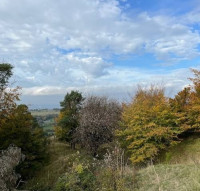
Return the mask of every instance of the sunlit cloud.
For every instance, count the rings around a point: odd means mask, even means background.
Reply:
[[[199,22],[200,9],[199,5],[192,1],[193,7],[181,14],[168,14],[165,11],[157,10],[153,12],[145,10],[141,7],[136,9],[130,1],[104,0],[60,0],[59,2],[52,0],[18,0],[14,1],[10,0],[0,0],[0,59],[14,65],[15,79],[18,84],[24,88],[23,93],[26,95],[56,95],[64,94],[71,89],[78,89],[82,91],[93,92],[104,92],[115,97],[120,94],[120,91],[125,94],[129,88],[139,83],[152,82],[159,82],[163,80],[167,82],[166,87],[176,89],[176,91],[189,83],[186,76],[183,71],[190,75],[188,67],[196,67],[199,65],[197,61],[194,64],[193,60],[199,58],[200,32]],[[150,54],[158,62],[156,70],[152,59],[148,64],[133,62],[128,65],[125,58],[123,61],[116,61],[115,57],[127,57],[125,56],[145,57],[146,54]],[[160,76],[158,75],[158,71],[165,71]],[[174,6],[168,8],[173,13]],[[187,62],[187,66],[181,64]],[[178,71],[182,74],[177,76]]]

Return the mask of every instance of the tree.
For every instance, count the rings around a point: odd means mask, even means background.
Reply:
[[[114,137],[114,131],[118,128],[118,124],[120,117],[121,112],[121,108],[119,104],[117,102],[109,100],[105,97],[100,97],[92,96],[88,98],[87,98],[81,110],[80,114],[79,123],[79,127],[77,128],[76,135],[77,139],[81,145],[87,149],[95,156],[97,153],[98,148],[103,144],[108,143],[112,141]]]
[[[3,149],[7,148],[10,144],[13,144],[21,148],[23,153],[26,157],[25,161],[24,161],[20,167],[20,171],[25,177],[29,176],[42,165],[46,156],[45,148],[46,142],[42,128],[40,128],[36,125],[35,124],[34,120],[26,105],[18,105],[10,114],[8,117],[3,120],[1,125],[2,125],[0,129],[0,150]]]
[[[11,76],[13,67],[9,64],[0,64],[0,149],[6,149],[10,144],[14,144],[22,149],[22,153],[26,155],[26,160],[22,164],[19,169],[25,177],[32,175],[33,170],[40,166],[44,160],[46,156],[45,150],[46,140],[43,133],[43,130],[36,125],[33,118],[26,105],[17,105],[16,101],[19,100],[19,88],[9,88],[9,79]]]
[[[170,105],[171,109],[174,113],[176,117],[176,123],[179,127],[180,131],[180,135],[181,134],[185,133],[184,134],[189,131],[193,129],[192,128],[189,117],[188,112],[190,110],[191,106],[191,88],[189,87],[187,87],[182,90],[183,91],[178,92],[178,94],[172,99],[171,97],[169,100]]]
[[[199,132],[200,130],[200,71],[195,69],[192,69],[193,75],[194,73],[194,78],[189,78],[193,83],[191,94],[191,108],[189,110],[190,126],[191,124],[192,129]]]
[[[185,135],[189,135],[192,133],[197,132],[199,131],[200,123],[200,71],[193,69],[192,68],[193,75],[194,73],[194,78],[189,78],[193,83],[194,84],[190,86],[185,88],[176,95],[174,99],[170,99],[170,104],[173,111],[176,114],[177,118],[176,122],[182,131],[182,135],[181,133],[180,136]]]
[[[152,85],[150,89],[146,89],[139,88],[131,103],[123,105],[123,110],[121,124],[121,129],[117,131],[117,135],[122,145],[122,147],[126,148],[128,155],[130,155],[130,158],[133,163],[140,163],[155,158],[161,150],[165,149],[174,144],[178,139],[176,137],[179,131],[178,127],[175,122],[176,117],[174,115],[172,111],[171,113],[170,106],[168,100],[164,95],[164,91],[162,88],[158,88]]]
[[[12,89],[8,87],[9,79],[11,77],[12,73],[13,66],[9,64],[3,64],[5,63],[1,64],[0,65],[0,128],[2,127],[2,123],[10,114],[17,106],[16,102],[17,100],[18,102],[20,93],[19,92],[19,87],[15,88]]]
[[[78,126],[78,114],[81,108],[82,101],[85,99],[81,96],[83,95],[77,91],[72,91],[69,93],[67,93],[63,101],[61,103],[60,101],[61,109],[60,113],[59,115],[57,119],[56,118],[57,125],[55,128],[55,132],[57,137],[61,140],[64,140],[70,143],[71,144],[71,148],[75,148],[75,142],[74,135],[75,131]]]
[[[7,63],[3,63],[1,64],[0,65],[0,88],[1,90],[8,85],[8,81],[11,76],[12,76],[12,72],[13,66]]]

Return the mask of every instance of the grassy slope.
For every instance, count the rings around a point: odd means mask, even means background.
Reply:
[[[50,188],[54,185],[58,178],[59,177],[63,175],[67,170],[68,167],[72,165],[73,161],[76,156],[76,150],[71,150],[68,144],[56,141],[51,137],[50,143],[48,147],[48,151],[49,153],[50,159],[49,163],[40,170],[33,179],[29,180],[26,184],[24,188],[25,189],[37,190],[43,188],[44,190],[48,188],[49,187]]]
[[[156,165],[152,165],[137,172],[134,179],[135,181],[129,179],[129,184],[134,184],[136,188],[132,191],[183,191],[187,190],[192,191],[200,191],[200,138],[196,138],[192,137],[187,139],[181,143],[170,149],[167,153],[162,155],[160,163]],[[51,140],[51,142],[49,145],[48,150],[50,154],[50,161],[48,165],[44,166],[38,173],[35,178],[34,178],[27,183],[25,188],[28,189],[37,190],[43,188],[45,188],[52,187],[60,176],[62,176],[73,163],[76,159],[78,155],[76,150],[71,150],[67,144],[59,142],[55,140]],[[88,156],[82,152],[81,155],[84,161]]]
[[[136,177],[136,180],[138,189],[135,190],[142,191],[188,191],[199,191],[200,189],[200,166],[198,165],[192,164],[194,165],[173,164],[175,165],[159,165],[151,166],[147,168],[140,171]]]
[[[191,137],[187,139],[181,143],[170,149],[167,153],[162,155],[161,159],[161,163],[157,165],[153,165],[139,171],[136,176],[137,188],[139,188],[135,190],[142,191],[157,191],[155,190],[164,191],[183,191],[187,190],[194,191],[200,191],[200,138]]]

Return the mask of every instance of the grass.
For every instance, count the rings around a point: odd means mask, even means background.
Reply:
[[[160,158],[160,163],[155,165],[151,165],[145,168],[138,170],[133,177],[132,172],[135,170],[131,167],[129,165],[125,171],[126,184],[130,187],[134,187],[133,191],[200,191],[200,138],[196,137],[190,137],[185,140],[177,145],[173,147],[167,152],[162,154]],[[35,190],[41,190],[45,191],[52,188],[60,177],[66,173],[68,169],[72,166],[78,155],[83,161],[89,159],[89,157],[83,150],[79,155],[77,150],[71,150],[68,144],[59,142],[51,137],[50,139],[50,143],[48,146],[48,151],[50,155],[50,159],[49,163],[45,166],[37,173],[36,177],[28,181],[23,189]],[[132,176],[128,176],[129,173]]]
[[[25,184],[24,189],[38,190],[50,188],[54,185],[58,178],[64,174],[73,161],[73,155],[75,155],[77,151],[73,150],[71,150],[68,144],[56,141],[51,136],[50,145],[49,143],[48,147],[49,157],[50,155],[49,163],[40,170],[33,179],[30,180]]]
[[[182,142],[171,148],[168,152],[161,154],[159,164],[150,166],[139,171],[136,176],[135,182],[137,186],[135,190],[140,191],[157,191],[155,190],[162,191],[200,191],[200,138],[196,136],[197,137],[193,136],[186,139]]]
[[[170,164],[189,164],[200,163],[200,138],[197,136],[192,136],[190,137],[185,139],[185,140],[178,144],[173,147],[166,152],[161,154],[159,161],[159,163]]]
[[[37,190],[43,191],[52,190],[59,177],[60,177],[66,173],[69,168],[73,166],[74,162],[79,158],[80,161],[91,160],[91,158],[85,151],[73,150],[70,148],[69,144],[62,142],[57,141],[53,136],[49,138],[49,144],[47,149],[49,154],[49,162],[41,170],[37,172],[37,174],[24,185],[22,189],[25,189],[33,191],[39,191]]]
[[[139,171],[139,172],[136,176],[136,189],[134,190],[141,191],[192,191],[199,191],[200,189],[200,165],[195,164],[191,165],[176,164],[172,165],[166,165],[159,164],[161,165],[153,165]]]

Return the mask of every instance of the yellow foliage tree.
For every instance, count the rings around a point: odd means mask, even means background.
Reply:
[[[172,108],[172,109],[175,113],[177,118],[177,123],[180,128],[185,133],[183,134],[189,135],[189,134],[194,132],[199,131],[200,123],[200,71],[193,69],[192,68],[192,72],[194,73],[194,78],[189,78],[193,83],[194,84],[190,86],[185,88],[176,95],[174,99],[170,99],[170,104]]]
[[[151,85],[151,89],[146,90],[139,88],[131,104],[124,104],[122,117],[121,124],[122,128],[116,132],[122,144],[122,146],[126,148],[132,162],[135,163],[139,163],[144,162],[155,157],[161,150],[165,149],[176,142],[179,139],[175,138],[179,131],[177,126],[175,122],[175,117],[171,111],[170,106],[167,99],[164,95],[164,90]]]
[[[190,79],[193,83],[191,95],[191,107],[189,111],[190,111],[190,115],[189,113],[190,118],[192,118],[191,123],[192,129],[199,131],[200,125],[200,71],[198,70],[192,69],[192,73],[193,72],[195,77],[194,78],[190,78]]]

